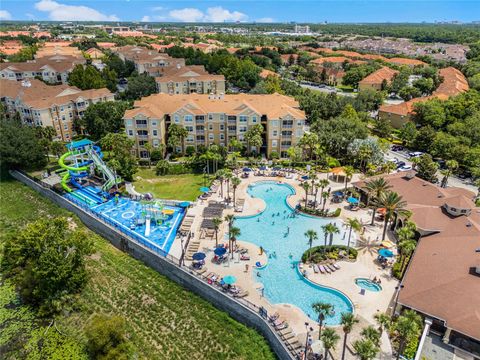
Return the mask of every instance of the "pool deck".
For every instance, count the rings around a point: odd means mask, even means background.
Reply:
[[[312,269],[307,268],[310,280],[316,283],[338,289],[349,297],[355,306],[355,313],[360,321],[354,328],[349,337],[349,344],[360,337],[359,333],[363,327],[370,325],[377,326],[374,320],[374,315],[378,312],[385,312],[389,310],[393,302],[395,291],[398,281],[390,276],[390,269],[383,270],[375,261],[377,255],[375,246],[381,241],[382,223],[376,222],[375,226],[370,226],[371,212],[367,210],[350,211],[346,203],[335,204],[327,200],[327,206],[328,210],[335,210],[338,206],[342,208],[340,219],[355,217],[365,225],[361,234],[356,234],[360,239],[359,255],[356,262],[339,261],[341,269],[331,274],[315,274]],[[234,259],[221,265],[213,264],[211,260],[215,243],[215,237],[200,239],[200,225],[202,221],[202,212],[208,201],[199,201],[187,213],[196,215],[192,227],[194,234],[192,241],[200,241],[200,251],[207,253],[205,275],[212,271],[222,276],[233,275],[238,279],[236,284],[249,292],[246,300],[266,308],[269,314],[279,312],[281,320],[285,318],[301,343],[306,341],[306,321],[315,329],[312,335],[314,340],[312,347],[316,351],[321,351],[321,344],[318,338],[318,326],[316,322],[306,316],[301,310],[290,304],[271,304],[262,296],[261,289],[262,285],[258,282],[252,281],[254,268],[254,264],[259,260],[262,264],[268,261],[265,254],[261,255],[257,246],[249,242],[237,241],[238,245],[247,249],[251,259],[247,261],[239,261],[239,254],[234,253]],[[242,213],[234,212],[233,208],[229,208],[224,211],[224,215],[231,214],[238,216],[245,216],[254,215],[266,208],[263,200],[250,197],[247,192],[248,186],[253,183],[261,181],[278,181],[289,184],[294,188],[296,193],[288,198],[289,205],[295,207],[305,196],[305,191],[300,186],[300,182],[295,179],[264,177],[254,176],[252,172],[248,178],[243,179],[236,192],[236,197],[245,199]],[[376,277],[381,279],[382,290],[378,292],[367,291],[362,295],[359,288],[355,283],[355,278],[372,278]],[[378,357],[384,359],[391,358],[392,350],[388,338],[385,333],[382,338],[381,353]],[[175,256],[181,254],[182,243],[177,239],[171,247],[170,253]],[[344,189],[344,184],[330,180],[331,192]],[[221,225],[218,237],[220,243],[228,228],[225,222]],[[341,340],[333,353],[334,358],[338,358],[341,352]],[[208,199],[221,201],[220,189]],[[339,335],[343,337],[341,326],[333,326]],[[326,178],[328,174],[318,174],[319,179]],[[347,360],[355,357],[347,351]],[[359,179],[358,175],[354,175],[353,181]],[[226,195],[226,185],[223,191]],[[245,264],[249,267],[247,272]]]

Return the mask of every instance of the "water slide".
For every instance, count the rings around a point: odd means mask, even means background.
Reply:
[[[93,160],[93,162],[98,170],[102,172],[106,179],[106,183],[102,186],[102,190],[107,191],[111,189],[117,182],[117,178],[114,173],[105,163],[102,159],[103,155],[100,150],[99,146],[94,146],[93,149],[88,150],[88,154],[89,158]]]
[[[79,192],[73,192],[71,188],[67,185],[69,181],[70,182],[77,187],[81,187],[81,185],[74,179],[82,177],[87,176],[89,168],[88,162],[81,164],[82,166],[77,167],[71,166],[65,164],[65,159],[73,155],[75,155],[74,152],[67,152],[61,156],[59,160],[59,164],[62,168],[67,170],[63,176],[61,182],[62,188],[73,196],[77,198],[90,205],[94,205],[97,203],[96,199],[93,199],[87,195]]]

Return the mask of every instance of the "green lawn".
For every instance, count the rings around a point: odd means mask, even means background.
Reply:
[[[135,190],[142,193],[151,192],[156,198],[165,199],[184,200],[193,201],[201,194],[200,187],[204,186],[204,178],[202,174],[169,175],[163,176],[156,176],[154,168],[150,169],[141,169],[136,173],[134,182]],[[208,180],[206,186],[209,186],[210,182]]]
[[[33,310],[20,304],[16,298],[13,286],[7,281],[0,282],[0,350],[3,359],[29,358],[34,359],[86,359],[85,348],[84,327],[90,317],[96,312],[123,316],[126,320],[131,338],[136,346],[139,359],[273,359],[274,355],[263,338],[255,331],[240,324],[205,301],[112,246],[108,241],[89,231],[95,246],[95,252],[87,262],[90,278],[86,288],[78,297],[75,311],[58,315],[55,324],[47,331],[50,320],[42,321],[36,318]],[[88,231],[74,215],[56,206],[27,187],[13,180],[7,180],[0,183],[0,229],[0,247],[8,232],[16,231],[26,224],[39,218],[62,216],[72,217],[79,226]],[[170,186],[172,193],[175,187],[180,188],[178,183]]]

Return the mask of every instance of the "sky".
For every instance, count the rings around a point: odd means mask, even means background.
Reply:
[[[326,21],[330,23],[349,22],[411,22],[458,21],[467,22],[480,20],[480,0],[279,0],[246,0],[240,1],[226,0],[222,1],[208,0],[171,0],[167,1],[143,0],[0,0],[0,20],[106,21],[182,22],[292,22],[290,21],[317,23]]]

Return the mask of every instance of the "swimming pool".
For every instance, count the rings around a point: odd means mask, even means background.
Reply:
[[[128,234],[137,239],[155,244],[160,249],[159,253],[169,254],[168,253],[174,241],[185,212],[184,208],[173,206],[164,206],[159,203],[158,205],[153,204],[143,205],[139,202],[125,197],[119,197],[118,201],[113,198],[104,203],[92,206],[90,206],[90,210],[100,215],[110,222],[119,227]],[[79,201],[68,194],[64,195],[72,200]],[[149,227],[146,221],[147,217],[151,218]],[[155,216],[159,219],[158,223],[154,221]]]
[[[315,320],[318,318],[311,308],[312,303],[320,301],[331,303],[335,308],[335,314],[327,318],[325,322],[330,325],[339,324],[342,312],[353,312],[353,304],[346,295],[335,289],[315,284],[304,278],[298,271],[296,265],[304,252],[308,247],[307,240],[304,234],[309,228],[317,231],[319,239],[313,246],[324,244],[321,226],[329,222],[335,222],[341,232],[334,236],[333,244],[346,244],[345,234],[339,219],[326,219],[300,214],[294,218],[290,217],[293,210],[287,203],[287,197],[295,193],[294,189],[290,185],[267,181],[255,183],[248,188],[248,192],[252,197],[259,198],[265,201],[266,207],[262,213],[252,216],[236,218],[236,224],[241,230],[240,240],[250,242],[263,247],[270,254],[277,254],[268,258],[268,265],[265,269],[253,271],[254,281],[263,283],[264,295],[271,303],[283,303],[295,305],[299,308],[308,316]],[[258,272],[261,277],[256,277]]]
[[[365,278],[359,278],[355,279],[355,284],[361,288],[374,292],[378,292],[382,290],[382,287],[378,284],[375,283],[369,279]]]

